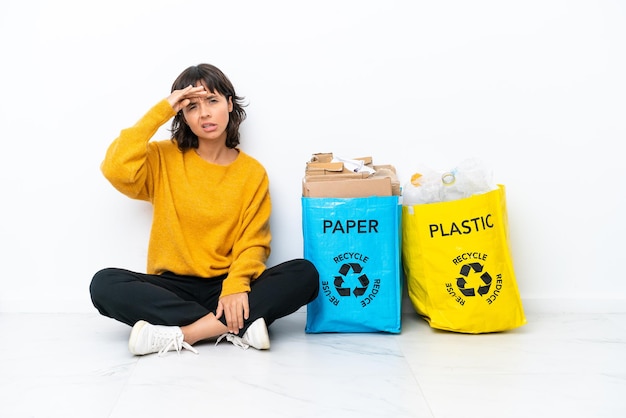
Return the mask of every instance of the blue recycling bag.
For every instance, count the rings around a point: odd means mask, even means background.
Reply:
[[[302,219],[304,246],[304,257],[315,265],[320,275],[320,290],[317,298],[307,305],[306,333],[341,332],[378,332],[399,333],[401,328],[402,277],[401,260],[401,207],[397,195],[388,197],[328,198],[302,197]]]

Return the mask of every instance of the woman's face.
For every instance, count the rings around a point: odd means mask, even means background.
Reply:
[[[213,142],[218,141],[225,143],[226,137],[226,130],[229,120],[229,115],[233,107],[231,98],[226,99],[226,97],[217,92],[207,91],[208,96],[200,98],[193,98],[189,104],[183,108],[183,115],[186,122],[194,134],[198,137],[200,142],[205,141],[209,141]],[[198,82],[197,85],[202,85]]]

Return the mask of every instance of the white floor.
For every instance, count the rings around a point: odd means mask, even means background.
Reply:
[[[626,417],[626,314],[571,314],[526,312],[528,324],[515,330],[500,334],[466,335],[431,330],[425,322],[410,312],[404,315],[401,335],[363,334],[304,334],[306,314],[302,311],[276,322],[271,328],[272,346],[270,351],[242,350],[228,343],[197,345],[200,355],[185,351],[178,355],[133,357],[127,350],[129,327],[95,314],[0,314],[0,417],[78,417],[85,418],[114,417],[407,417],[463,418],[480,417]]]

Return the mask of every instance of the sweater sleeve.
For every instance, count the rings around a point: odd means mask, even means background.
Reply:
[[[148,143],[160,127],[175,115],[175,111],[165,98],[152,108],[132,127],[122,130],[119,137],[115,139],[108,149],[100,169],[107,180],[119,191],[131,198],[145,200],[151,200],[152,192],[152,181],[148,161]]]
[[[234,293],[250,291],[250,282],[256,279],[266,268],[265,264],[270,254],[270,244],[271,240],[270,223],[271,203],[269,191],[269,181],[265,170],[257,183],[247,185],[244,189],[251,193],[248,208],[243,212],[241,225],[232,250],[233,254],[233,260],[227,278],[223,283],[221,297]]]

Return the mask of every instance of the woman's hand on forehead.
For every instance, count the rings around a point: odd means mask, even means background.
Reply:
[[[195,99],[205,98],[211,93],[203,86],[191,86],[191,85],[183,89],[173,91],[167,99],[170,104],[177,113],[179,111],[190,104]]]

